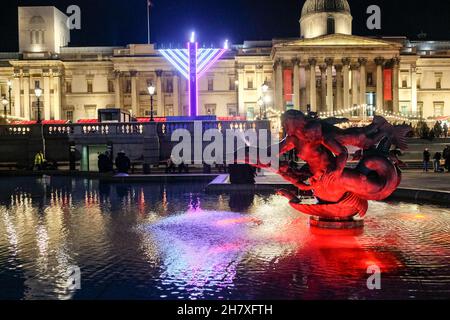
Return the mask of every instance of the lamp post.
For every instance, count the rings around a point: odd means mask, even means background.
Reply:
[[[8,87],[9,101],[9,113],[11,116],[12,112],[12,81],[10,80],[9,79],[7,83]]]
[[[151,109],[151,114],[150,121],[153,122],[154,122],[154,112],[153,99],[156,89],[154,85],[152,84],[151,83],[149,87],[148,85],[148,91],[150,95]]]
[[[40,98],[42,95],[42,89],[38,88],[35,88],[35,95],[37,99],[37,123],[41,124],[41,120],[40,103]]]
[[[262,89],[263,97],[262,96],[263,101],[264,111],[264,120],[267,120],[267,97],[266,95],[269,89],[269,87],[267,83],[267,81],[265,81],[261,88]]]
[[[9,101],[5,98],[7,97],[3,97],[2,102],[2,104],[4,108],[4,115],[5,125],[7,122],[7,107],[9,103]]]

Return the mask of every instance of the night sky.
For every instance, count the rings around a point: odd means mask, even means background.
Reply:
[[[273,38],[299,37],[299,19],[304,0],[152,0],[154,4],[151,21],[152,35],[152,42],[166,45],[183,43],[192,29],[196,29],[200,41],[208,45],[221,43],[226,37],[233,43],[241,43],[245,40],[269,40]],[[75,4],[80,6],[82,11],[82,30],[72,32],[71,46],[113,46],[134,43],[145,43],[147,38],[146,13],[146,0],[2,0],[0,9],[1,35],[0,51],[18,51],[17,28],[17,7],[28,5],[54,5],[64,12],[69,5]],[[352,11],[354,34],[373,36],[381,35],[388,36],[407,36],[412,39],[416,39],[418,34],[422,31],[428,34],[428,40],[450,40],[450,0],[409,1],[401,0],[349,0]],[[366,29],[366,8],[373,3],[379,5],[382,10],[382,31],[373,31]]]

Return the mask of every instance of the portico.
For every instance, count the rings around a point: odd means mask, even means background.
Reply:
[[[273,47],[271,57],[276,62],[274,66],[276,75],[275,88],[277,107],[281,111],[292,108],[306,111],[308,104],[313,112],[330,114],[344,112],[347,116],[349,108],[370,106],[380,110],[398,111],[398,98],[393,92],[398,85],[399,70],[398,65],[401,45],[393,42],[356,36],[339,34],[333,34],[311,39],[305,39],[277,44]],[[287,101],[288,93],[292,91],[293,101]],[[363,111],[354,112],[354,116],[363,116]],[[392,94],[383,94],[390,90]]]

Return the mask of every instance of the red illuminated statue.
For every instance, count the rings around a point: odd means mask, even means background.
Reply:
[[[294,194],[283,189],[278,192],[288,199],[292,207],[301,212],[327,220],[351,220],[356,216],[364,217],[367,213],[369,200],[379,201],[388,198],[397,188],[401,181],[401,173],[395,152],[391,152],[392,145],[402,150],[407,149],[406,136],[412,129],[408,126],[394,126],[388,123],[383,117],[375,116],[372,124],[366,127],[358,128],[340,129],[335,124],[337,119],[322,120],[314,117],[309,117],[299,111],[291,110],[282,115],[282,124],[287,136],[280,146],[280,154],[284,154],[294,150],[299,158],[306,162],[305,166],[299,169],[283,163],[277,173],[303,191],[312,191],[318,202],[317,204],[305,204]],[[361,150],[355,159],[360,161],[354,169],[346,168],[349,156],[347,146],[357,147]]]

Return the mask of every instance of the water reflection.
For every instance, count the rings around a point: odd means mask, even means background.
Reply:
[[[274,299],[344,299],[435,298],[450,297],[450,274],[448,266],[450,251],[450,212],[439,207],[392,203],[372,203],[364,231],[329,231],[309,228],[307,219],[291,209],[283,198],[276,196],[248,196],[241,194],[213,196],[202,194],[202,184],[157,185],[153,184],[111,184],[85,179],[51,178],[35,179],[15,178],[0,183],[3,192],[0,198],[0,285],[7,290],[0,292],[0,298],[17,299],[101,299],[105,298],[152,299]],[[383,290],[375,292],[366,289],[367,269],[371,265],[378,265],[383,273]],[[82,289],[78,291],[67,291],[67,271],[73,266],[81,267]]]

